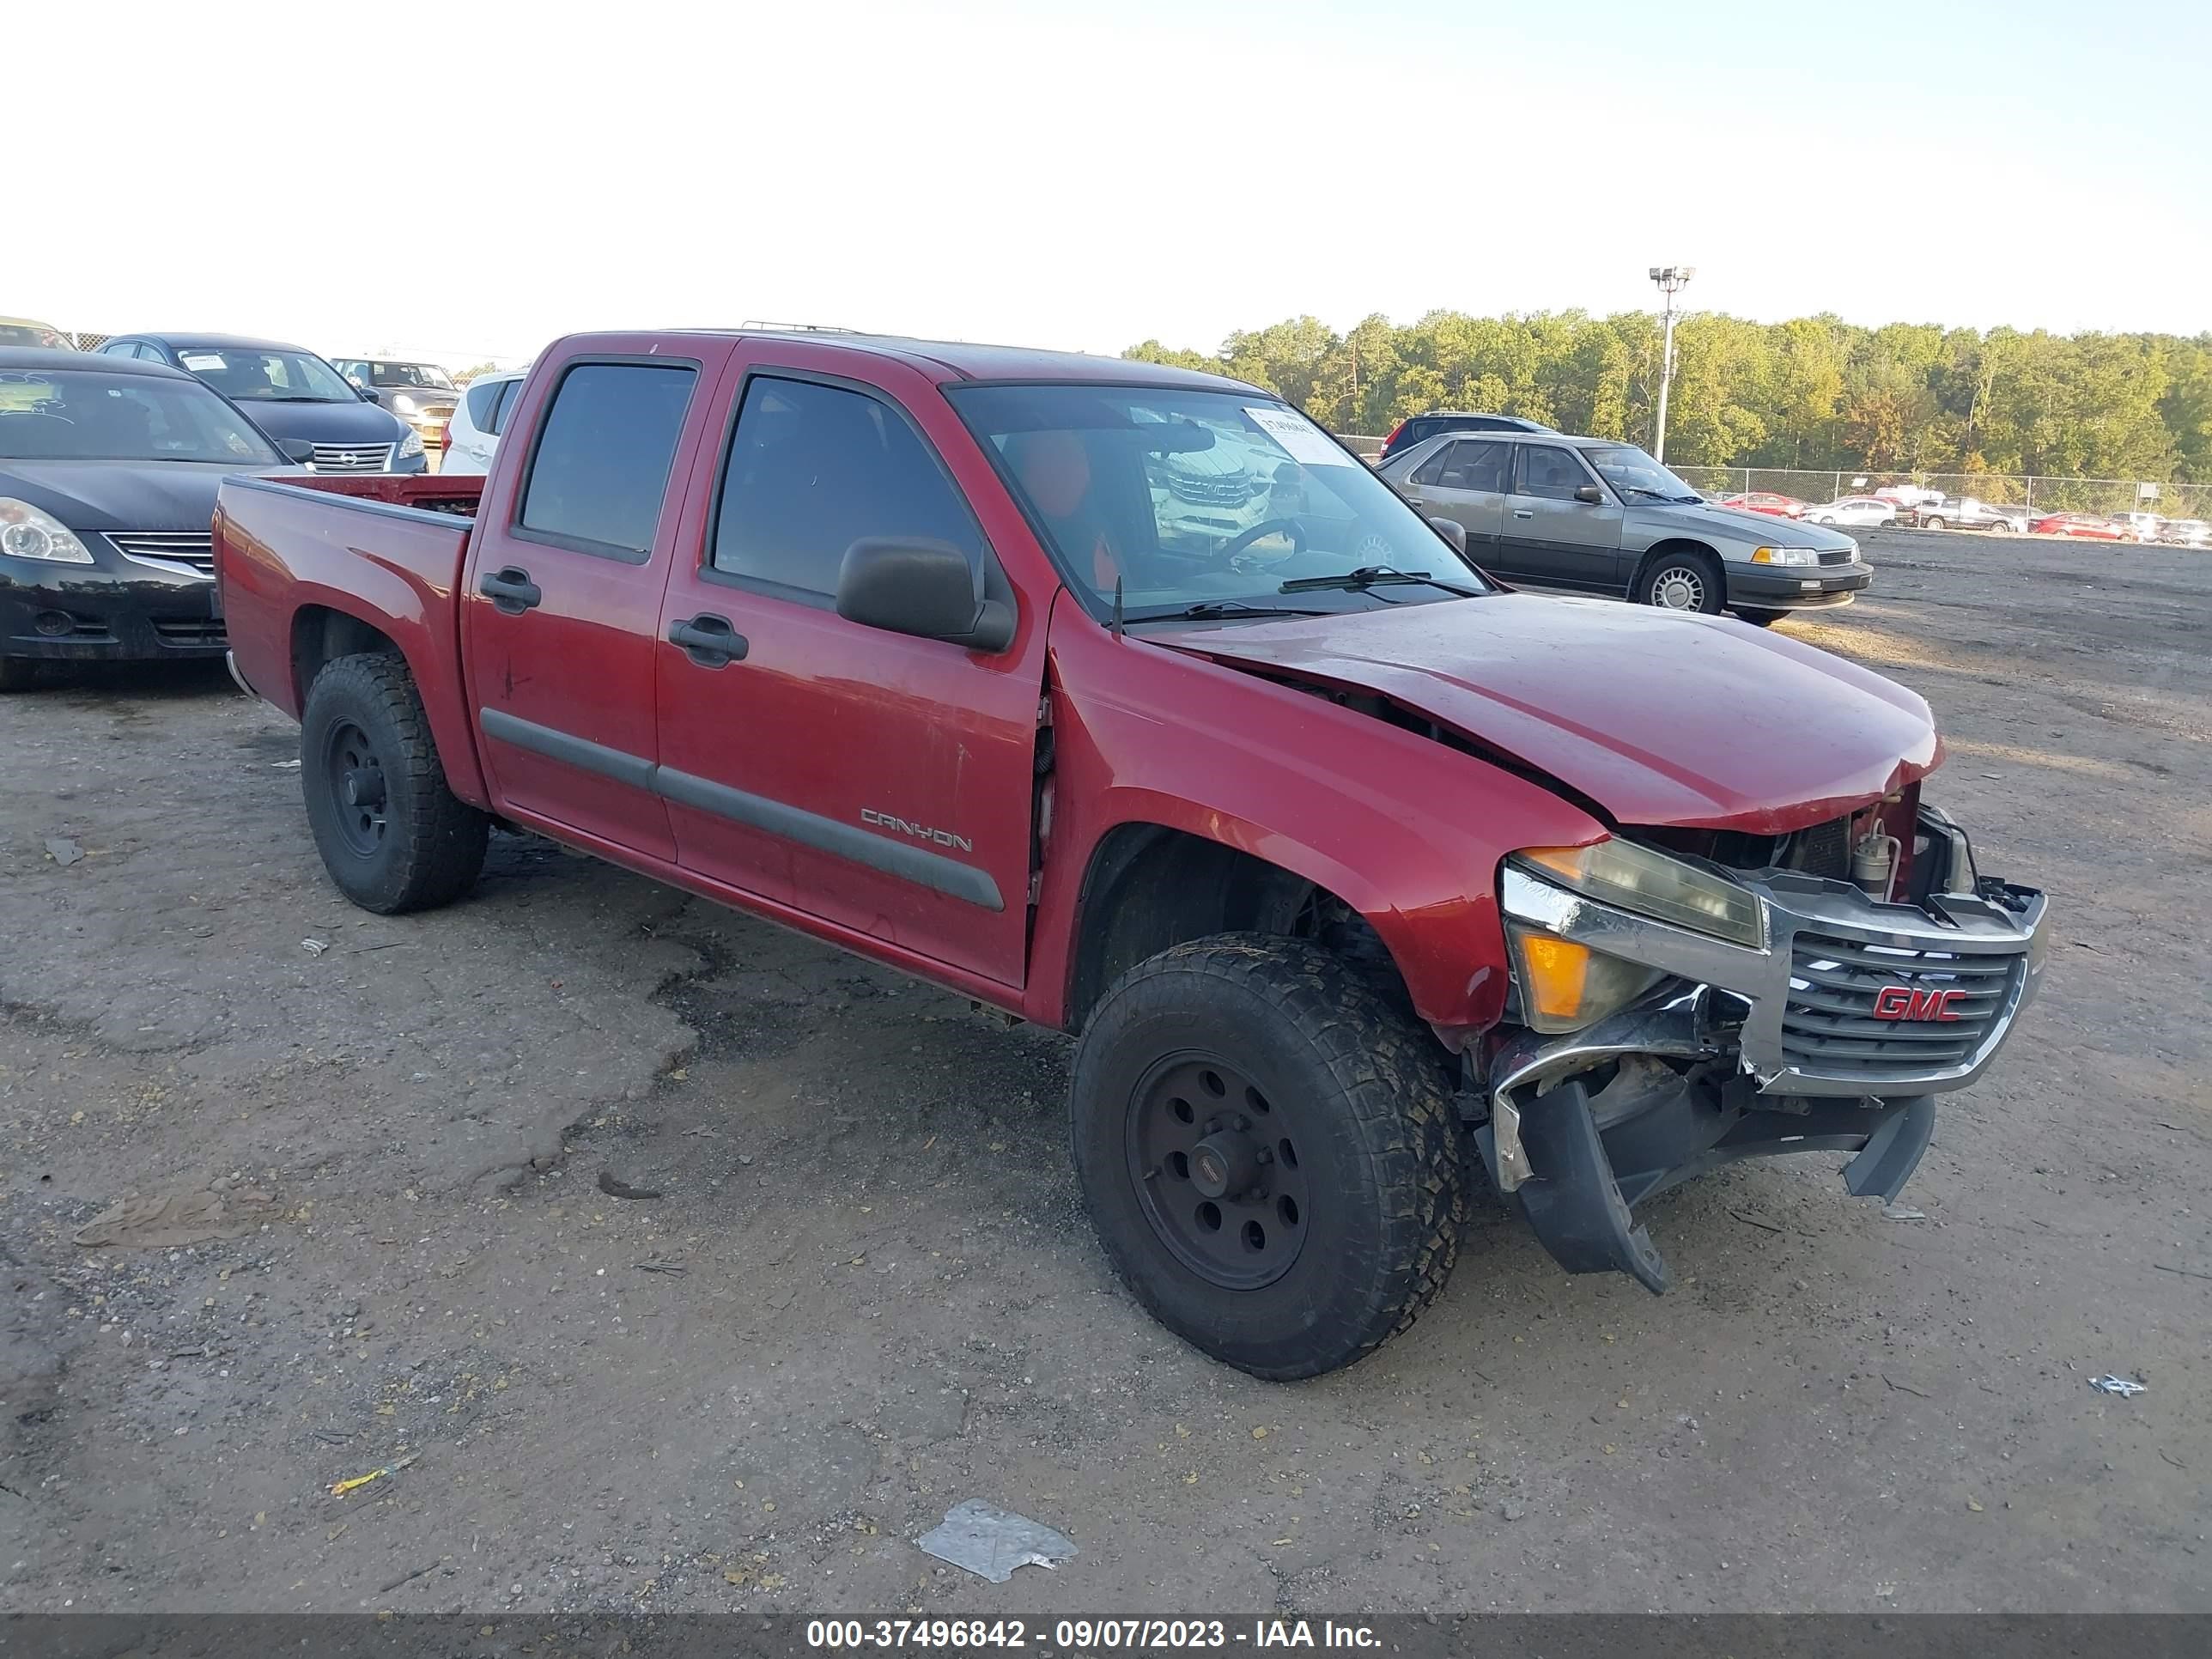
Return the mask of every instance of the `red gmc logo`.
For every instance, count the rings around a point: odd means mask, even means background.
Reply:
[[[1893,1021],[1958,1021],[1963,1017],[1953,1010],[1953,1003],[1967,994],[1960,989],[1927,990],[1892,984],[1879,990],[1872,1010],[1874,1018]]]

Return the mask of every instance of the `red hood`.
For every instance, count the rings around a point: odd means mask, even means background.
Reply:
[[[1505,594],[1485,599],[1215,629],[1173,635],[1160,641],[1232,666],[1379,694],[1553,777],[1600,805],[1620,823],[1722,829],[1772,835],[1829,820],[1905,786],[1937,765],[1942,750],[1928,705],[1919,696],[1837,656],[1737,622],[1596,600]]]

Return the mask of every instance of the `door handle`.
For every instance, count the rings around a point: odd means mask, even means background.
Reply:
[[[480,593],[493,599],[495,607],[501,614],[518,616],[542,603],[542,590],[530,580],[528,573],[520,567],[509,566],[482,576],[479,584]]]
[[[1524,508],[1516,508],[1512,510],[1515,519],[1525,520],[1531,519],[1534,516],[1533,509]]]
[[[727,617],[704,612],[695,618],[678,620],[670,625],[667,636],[671,642],[683,648],[692,663],[703,667],[718,668],[745,659],[749,647],[745,637],[737,633]]]

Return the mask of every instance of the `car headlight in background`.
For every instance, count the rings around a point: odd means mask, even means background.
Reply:
[[[398,458],[404,459],[424,454],[425,449],[423,440],[419,433],[410,428],[406,432],[397,452]]]
[[[1762,546],[1754,550],[1752,559],[1753,563],[1792,566],[1811,566],[1819,563],[1820,554],[1817,549]]]
[[[417,406],[415,399],[410,394],[398,393],[394,395],[392,406],[395,412],[404,415],[414,413]]]
[[[1601,902],[1751,948],[1763,947],[1766,933],[1764,913],[1759,896],[1740,884],[1686,862],[1615,837],[1583,847],[1525,848],[1511,856],[1511,863]]]
[[[0,556],[63,563],[91,564],[94,557],[76,535],[52,516],[27,502],[11,498],[0,498]]]

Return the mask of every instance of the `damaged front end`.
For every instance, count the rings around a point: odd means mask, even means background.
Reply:
[[[1985,1069],[2035,989],[2043,962],[2043,894],[1978,874],[1966,836],[1945,814],[1904,795],[1806,831],[1771,837],[1715,836],[1687,848],[1679,834],[1516,854],[1500,871],[1499,897],[1516,965],[1510,1020],[1480,1054],[1468,1053],[1468,1103],[1493,1182],[1517,1200],[1541,1241],[1568,1272],[1625,1271],[1656,1292],[1669,1278],[1633,1207],[1680,1182],[1737,1158],[1808,1151],[1855,1152],[1843,1175],[1850,1194],[1892,1200],[1914,1170],[1934,1132],[1936,1094],[1969,1085]]]

